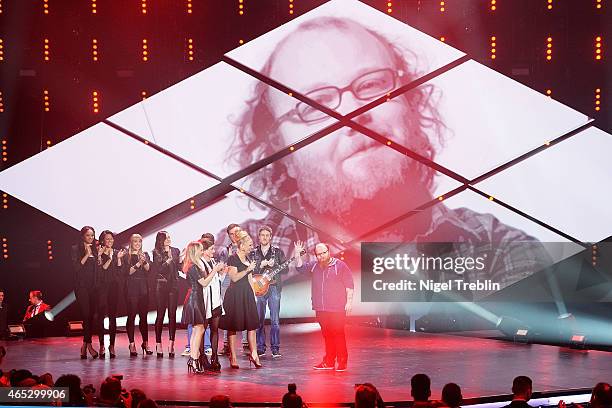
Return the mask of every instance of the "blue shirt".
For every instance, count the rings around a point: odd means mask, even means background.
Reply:
[[[311,291],[312,309],[316,311],[338,312],[344,311],[347,300],[346,288],[354,289],[352,273],[346,263],[342,261],[332,257],[329,263],[326,267],[322,267],[318,262],[314,261],[305,263],[300,267],[295,268],[301,273],[312,273],[312,278]]]

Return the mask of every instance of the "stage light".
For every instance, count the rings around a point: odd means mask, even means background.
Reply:
[[[495,327],[507,337],[514,340],[517,333],[525,333],[526,336],[530,328],[526,324],[519,320],[515,318],[506,316],[500,316]]]
[[[595,111],[599,112],[601,109],[601,90],[600,88],[596,88],[595,91]]]
[[[516,331],[513,338],[513,341],[517,343],[528,343],[529,341],[529,330],[524,328],[520,328],[516,330]]]
[[[193,209],[191,210],[195,209],[195,201],[196,200],[192,199],[190,201],[190,209]]]
[[[51,140],[47,140],[46,143],[46,148],[47,148],[51,147],[52,143]]]
[[[45,38],[44,41],[44,61],[48,62],[50,59],[50,44],[49,39]]]
[[[3,113],[4,111],[3,107],[3,103],[2,92],[0,92],[0,113]]]
[[[0,13],[1,15],[3,11],[2,8],[2,0],[0,0]]]
[[[97,12],[97,5],[96,1],[98,0],[91,0],[91,8],[92,14],[96,14]]]
[[[193,40],[194,39],[191,38],[187,39],[187,47],[186,51],[187,53],[187,57],[189,61],[193,61],[194,59],[194,49]]]
[[[586,336],[582,334],[573,334],[570,338],[569,344],[570,348],[577,349],[585,349],[586,347]]]
[[[3,209],[8,209],[8,195],[5,193],[2,194]]]
[[[53,260],[53,252],[52,241],[48,239],[47,244],[48,258],[49,260]]]
[[[70,336],[78,336],[82,335],[83,329],[83,321],[70,321],[68,322],[67,331],[67,335]]]
[[[490,9],[491,11],[495,11],[497,7],[497,1],[495,0],[490,0]]]
[[[596,9],[601,9],[603,5],[602,4],[602,0],[596,0]]]
[[[244,44],[244,40],[240,39],[239,42],[240,45]]]
[[[292,153],[295,149],[295,147],[294,146],[290,146],[289,149]]]
[[[601,36],[597,36],[595,39],[595,59],[598,60],[602,60],[603,58],[603,50],[602,46],[603,46],[602,42],[603,40]]]
[[[289,0],[289,13],[291,16],[294,12],[294,0]]]
[[[148,46],[147,39],[143,39],[142,42],[142,60],[143,62],[147,62],[149,53],[148,50]]]
[[[439,202],[440,201],[443,201],[444,200],[444,196],[442,195],[437,198]]]
[[[439,2],[440,8],[440,12],[445,12],[445,10],[446,2],[443,0]]]
[[[45,113],[50,111],[50,98],[48,90],[45,89],[43,92],[44,108]]]
[[[548,10],[552,10],[553,8],[553,0],[547,0],[547,8]]]
[[[7,155],[8,157],[8,149],[7,142],[6,140],[2,140],[2,161],[6,162],[8,160]]]
[[[546,59],[547,61],[551,61],[552,59],[553,41],[552,37],[550,35],[547,39]]]
[[[546,89],[546,95],[550,98],[552,98],[552,90],[550,89]]]
[[[142,14],[146,14],[147,12],[147,0],[141,0],[141,10]]]
[[[491,36],[490,39],[490,57],[492,60],[496,59],[496,36]]]
[[[447,41],[446,40],[444,36],[442,36],[441,38],[440,36],[440,41],[443,42]]]
[[[188,14],[192,14],[192,9],[193,5],[192,4],[192,0],[187,0],[187,12]]]
[[[146,91],[142,90],[144,91],[141,91],[141,96],[143,101],[147,98],[147,94]]]
[[[43,0],[43,13],[45,14],[49,14],[49,0]]]
[[[240,15],[244,15],[245,11],[245,7],[244,9],[245,4],[244,0],[238,0],[238,14]]]
[[[8,241],[6,237],[3,237],[2,240],[2,247],[3,257],[4,259],[8,259],[9,258],[9,254]]]
[[[493,196],[489,196],[488,199],[490,201],[494,201],[494,197]]]
[[[98,42],[96,38],[93,38],[92,41],[92,59],[94,62],[98,61]]]
[[[3,61],[4,60],[3,49],[3,41],[1,37],[0,40],[0,61]]]
[[[21,337],[25,337],[26,336],[26,332],[25,327],[23,324],[17,324],[13,325],[8,325],[9,333],[13,336]]]
[[[388,1],[387,4],[387,13],[391,14],[393,11],[392,6],[393,8],[393,5],[391,1]]]
[[[93,91],[92,94],[92,103],[93,113],[98,113],[100,104],[99,101],[99,94],[97,91]]]

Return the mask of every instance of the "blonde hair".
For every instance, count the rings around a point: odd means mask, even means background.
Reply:
[[[252,240],[252,239],[248,233],[246,231],[242,230],[238,232],[238,238],[237,245],[239,249],[243,244],[249,240],[253,241]]]
[[[132,234],[130,237],[127,254],[126,253],[128,262],[131,262],[131,257],[130,255],[134,254],[138,255],[139,258],[142,253],[143,253],[142,244],[143,239],[141,235],[139,234]],[[141,246],[139,250],[138,251],[134,251],[133,246],[133,242],[135,238],[139,240],[141,244]]]
[[[185,253],[185,258],[183,263],[183,267],[182,269],[184,273],[188,272],[192,265],[196,265],[202,272],[204,270],[204,266],[202,261],[200,257],[195,255],[197,250],[203,251],[203,247],[201,241],[191,241],[187,246]]]

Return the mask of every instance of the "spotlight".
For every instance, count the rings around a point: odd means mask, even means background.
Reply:
[[[68,330],[68,336],[77,336],[82,335],[83,329],[83,322],[81,321],[69,321],[67,326]]]
[[[9,333],[14,336],[21,337],[23,337],[22,338],[26,336],[26,332],[25,327],[23,324],[18,324],[16,325],[8,325]]]
[[[53,313],[49,310],[44,312],[44,317],[49,321],[54,321],[54,317],[55,317]]]
[[[586,336],[582,334],[573,334],[570,338],[570,345],[569,343],[570,348],[575,349],[582,349],[582,350],[586,348]]]
[[[506,316],[502,316],[497,320],[496,328],[501,332],[508,338],[514,341],[521,340],[518,342],[527,342],[529,332],[530,328],[526,324],[515,318],[510,317]]]
[[[514,335],[513,341],[516,343],[525,343],[525,344],[529,342],[529,330],[527,329],[517,329],[517,330]]]

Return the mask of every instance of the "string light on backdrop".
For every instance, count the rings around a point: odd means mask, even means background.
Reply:
[[[441,36],[440,39],[441,42],[445,42],[446,40],[445,36]]]
[[[3,209],[8,209],[8,194],[4,193],[2,195]]]
[[[147,97],[147,92],[143,90],[142,92],[141,90],[141,96],[142,100],[145,100]]]
[[[47,242],[47,246],[48,260],[53,260],[53,251],[52,240],[48,240]]]
[[[388,1],[387,4],[387,13],[391,14],[393,11],[393,3],[390,1]]]
[[[49,14],[49,0],[43,0],[43,13],[45,14]]]
[[[552,98],[552,90],[550,89],[546,89],[546,95],[550,98]]]
[[[8,239],[5,237],[3,237],[2,240],[3,253],[3,257],[4,259],[8,259],[9,258]]]
[[[552,60],[553,44],[553,40],[551,36],[550,35],[547,39],[546,58],[547,61],[551,61]]]
[[[92,60],[95,62],[99,61],[98,60],[98,42],[96,38],[93,38],[92,41]]]
[[[143,62],[147,62],[148,60],[149,51],[148,50],[148,42],[146,38],[142,40],[142,60]]]
[[[2,8],[2,0],[0,0],[0,13],[1,15],[3,11]]]
[[[0,113],[3,113],[4,111],[4,107],[3,103],[2,92],[0,92]]]
[[[188,14],[192,14],[193,12],[193,7],[192,0],[187,0],[186,3],[186,9]]]
[[[595,111],[599,112],[601,109],[601,90],[600,88],[596,88],[595,91]]]
[[[190,201],[190,209],[193,209],[191,210],[195,209],[195,201],[196,200],[192,199]]]
[[[142,14],[146,14],[147,12],[147,0],[141,0],[141,12]]]
[[[187,57],[189,61],[194,61],[194,47],[193,40],[192,38],[188,38],[187,41],[187,45],[186,49],[187,53]]]
[[[600,35],[595,38],[595,59],[598,60],[602,60],[603,58],[603,42],[602,44],[603,39]]]
[[[496,36],[491,36],[490,39],[490,58],[493,60],[497,59],[496,58]]]
[[[440,9],[439,7],[440,12],[445,12],[446,10],[446,1],[442,0],[439,3]]]
[[[595,3],[596,9],[601,9],[603,5],[603,1],[601,0],[596,0]]]
[[[43,92],[44,111],[47,112],[51,111],[50,110],[50,100],[49,91],[45,89]]]
[[[490,0],[490,10],[492,11],[496,11],[497,7],[497,0]]]
[[[46,62],[50,61],[50,43],[49,39],[45,38],[44,41],[44,61]]]
[[[51,148],[52,142],[51,140],[47,140],[46,143],[46,148],[48,149],[50,146]]]
[[[4,59],[3,43],[3,39],[1,37],[0,40],[0,61],[3,61]]]
[[[8,149],[7,142],[6,140],[2,140],[2,161],[5,162],[8,160]]]
[[[547,8],[548,10],[552,10],[553,8],[553,0],[547,0]]]
[[[244,0],[238,0],[238,14],[240,15],[244,15],[245,11],[245,4]]]
[[[289,0],[289,13],[291,16],[294,12],[294,0]]]
[[[96,14],[97,12],[97,0],[91,0],[91,10],[92,14]]]
[[[92,91],[92,103],[93,113],[98,113],[100,104],[99,101],[99,92],[97,91]]]

